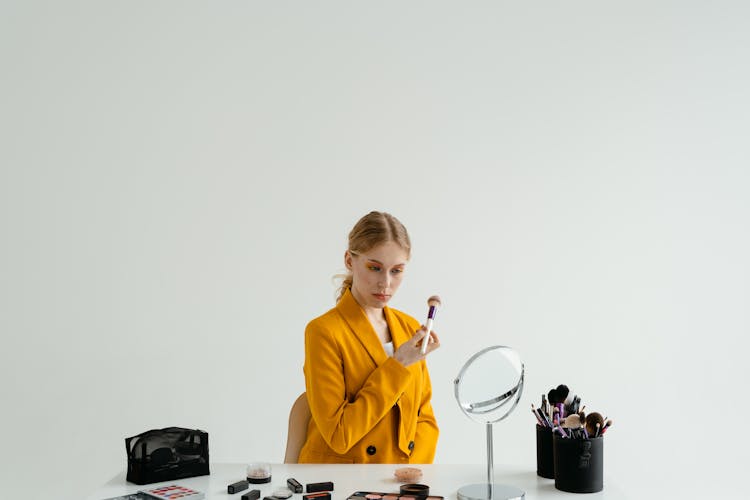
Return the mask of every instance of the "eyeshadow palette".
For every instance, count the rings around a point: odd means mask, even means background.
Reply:
[[[398,493],[368,492],[370,491],[358,491],[347,497],[347,500],[444,500],[444,496],[438,496],[432,495],[424,497],[420,497],[413,495],[406,495]]]
[[[205,497],[203,493],[189,488],[177,485],[171,485],[147,490],[140,490],[144,493],[154,498],[161,500],[177,500],[181,499],[190,500],[203,500]]]
[[[106,500],[183,500],[203,500],[205,497],[204,493],[185,487],[177,485],[170,485],[168,486],[160,487],[147,490],[142,490],[135,493],[111,498]]]
[[[116,497],[112,497],[104,500],[153,500],[153,498],[144,493],[138,492],[136,493],[128,494]]]

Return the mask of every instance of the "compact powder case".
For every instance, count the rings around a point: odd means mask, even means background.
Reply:
[[[429,486],[424,484],[411,483],[409,484],[405,484],[400,487],[400,493],[403,495],[409,495],[414,496],[419,498],[423,498],[429,496]]]

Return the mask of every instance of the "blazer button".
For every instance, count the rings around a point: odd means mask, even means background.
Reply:
[[[376,447],[371,445],[366,449],[367,454],[372,456],[373,455],[376,453]]]
[[[408,446],[409,450],[413,450],[414,448],[414,441],[410,441],[409,445]]]

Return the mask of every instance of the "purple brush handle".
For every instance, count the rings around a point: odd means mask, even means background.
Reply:
[[[430,306],[428,312],[428,319],[432,319],[434,320],[436,312],[436,306]]]

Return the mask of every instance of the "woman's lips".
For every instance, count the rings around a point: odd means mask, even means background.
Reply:
[[[374,297],[381,301],[386,301],[389,297],[389,295],[381,294],[373,294]]]

